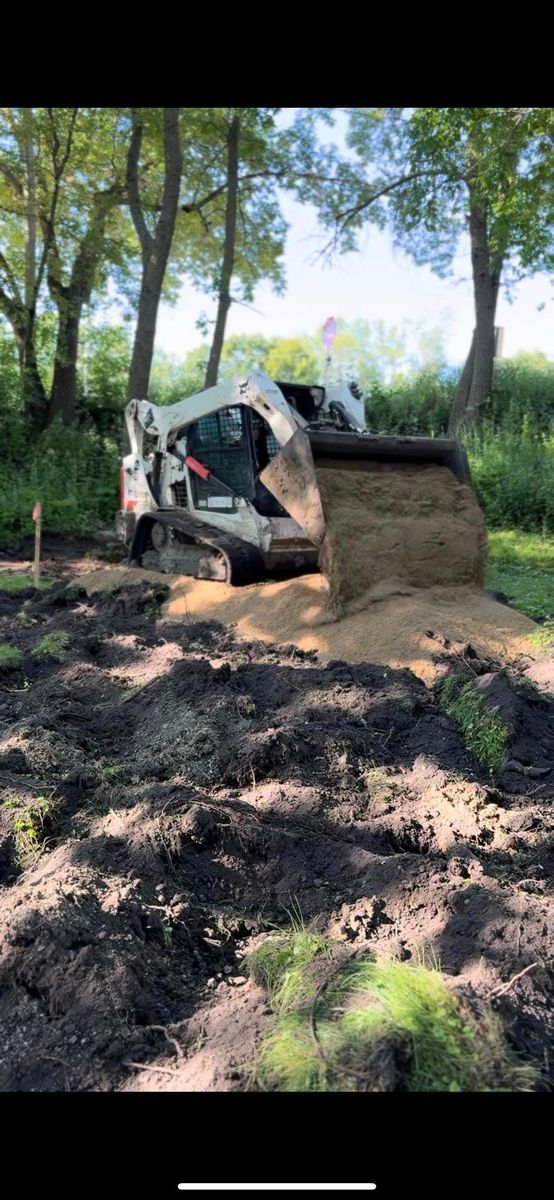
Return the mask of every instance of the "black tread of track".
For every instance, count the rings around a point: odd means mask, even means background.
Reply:
[[[129,555],[129,559],[138,559],[145,549],[144,542],[148,527],[156,521],[185,534],[196,544],[205,544],[220,553],[226,561],[228,573],[228,581],[235,586],[244,586],[248,584],[262,581],[265,576],[265,566],[263,558],[259,550],[251,544],[224,531],[208,527],[201,521],[188,514],[171,510],[159,510],[152,513],[145,514],[138,521]]]

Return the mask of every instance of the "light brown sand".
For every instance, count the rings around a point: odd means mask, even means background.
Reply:
[[[471,488],[461,484],[447,468],[432,464],[426,466],[373,464],[364,471],[330,468],[316,470],[326,524],[326,532],[320,554],[320,568],[329,581],[329,600],[331,611],[340,617],[358,607],[370,588],[393,577],[407,585],[419,588],[483,585],[487,542],[484,519]]]
[[[388,579],[366,593],[364,608],[337,621],[330,618],[328,584],[321,575],[312,574],[285,581],[235,588],[225,584],[116,566],[81,577],[80,582],[90,593],[148,579],[169,585],[170,595],[163,612],[168,621],[216,620],[234,627],[241,638],[295,644],[301,648],[317,650],[323,663],[336,658],[351,662],[368,661],[394,667],[409,667],[427,683],[432,683],[438,671],[432,657],[442,650],[441,641],[429,637],[426,630],[458,642],[470,641],[481,652],[510,661],[530,652],[526,636],[538,628],[529,618],[491,599],[485,592],[472,586],[415,588]]]

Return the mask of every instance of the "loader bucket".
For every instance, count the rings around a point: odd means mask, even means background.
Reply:
[[[299,428],[260,474],[260,480],[275,497],[292,518],[301,525],[309,539],[316,545],[321,544],[325,531],[325,523],[309,439],[302,429]]]
[[[308,435],[314,462],[317,468],[334,467],[341,469],[363,470],[365,464],[378,463],[419,465],[434,464],[448,468],[462,484],[471,484],[469,466],[465,452],[458,441],[446,438],[382,436],[363,433],[320,430],[311,430]]]
[[[361,471],[370,469],[373,463],[421,465],[435,464],[448,468],[462,484],[470,484],[470,472],[465,452],[457,441],[445,438],[391,437],[344,431],[310,430],[306,432],[299,428],[259,476],[262,482],[291,516],[300,524],[312,542],[319,547],[325,535],[325,521],[316,471],[325,467]]]

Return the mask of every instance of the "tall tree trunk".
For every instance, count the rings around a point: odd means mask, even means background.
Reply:
[[[79,330],[83,307],[90,302],[97,269],[102,255],[106,223],[111,209],[122,199],[123,194],[119,185],[115,184],[103,191],[96,194],[87,230],[80,243],[72,265],[69,284],[64,284],[61,278],[62,270],[55,236],[52,235],[47,279],[50,293],[58,308],[58,327],[53,380],[47,417],[47,425],[59,415],[65,425],[70,425],[75,419],[77,402]]]
[[[486,211],[472,198],[470,209],[470,229],[475,318],[476,322],[470,350],[456,391],[448,428],[449,435],[455,436],[461,426],[467,427],[473,423],[481,406],[490,392],[493,375],[495,348],[495,319],[502,265],[500,258],[492,264],[489,245]]]
[[[58,326],[53,379],[48,416],[48,424],[59,415],[65,425],[70,425],[75,419],[77,396],[77,362],[79,342],[79,329],[83,304],[83,300],[66,297],[58,303]]]
[[[469,352],[467,356],[461,376],[457,386],[450,414],[447,435],[454,437],[463,421],[468,404],[471,387],[475,354],[475,333],[473,333]]]
[[[19,359],[23,394],[24,416],[29,429],[35,432],[41,431],[45,426],[48,409],[48,397],[40,373],[36,356],[34,341],[34,322],[27,318],[24,328],[15,331],[18,345]]]
[[[133,112],[133,132],[130,144],[127,165],[127,178],[129,201],[132,218],[141,244],[143,269],[134,342],[127,391],[127,400],[147,398],[154,347],[157,318],[164,277],[174,232],[179,196],[182,168],[182,155],[179,132],[179,108],[164,108],[164,139],[165,179],[159,218],[153,236],[149,231],[143,213],[138,184],[138,169],[143,132],[143,123],[137,113]]]
[[[222,265],[220,277],[217,314],[205,379],[205,387],[217,385],[219,367],[224,340],[227,317],[231,303],[230,286],[234,267],[235,257],[239,185],[238,180],[240,121],[239,115],[235,114],[230,122],[228,139],[226,216]]]

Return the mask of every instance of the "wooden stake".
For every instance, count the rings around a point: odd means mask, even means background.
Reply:
[[[34,585],[37,590],[39,586],[40,574],[41,536],[41,521],[42,517],[41,510],[41,504],[37,503],[35,510],[36,514],[35,521],[35,543],[34,566]]]

